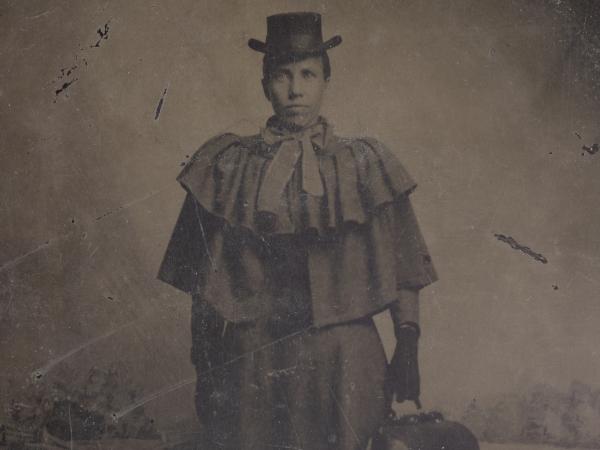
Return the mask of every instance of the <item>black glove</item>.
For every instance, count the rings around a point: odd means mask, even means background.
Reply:
[[[406,322],[399,326],[395,326],[395,333],[397,341],[395,350],[391,361],[388,367],[386,379],[386,393],[390,401],[396,400],[398,403],[407,400],[414,401],[418,409],[422,407],[419,400],[420,392],[420,379],[418,361],[418,341],[420,334],[419,326],[415,323],[411,322]]]

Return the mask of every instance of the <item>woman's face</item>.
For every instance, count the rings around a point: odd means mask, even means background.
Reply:
[[[311,124],[318,118],[323,98],[328,82],[324,76],[321,56],[316,56],[280,65],[275,68],[270,77],[264,84],[265,95],[272,105],[274,112],[282,121],[295,127],[302,128]]]

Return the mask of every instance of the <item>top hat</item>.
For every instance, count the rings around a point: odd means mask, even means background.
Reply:
[[[255,39],[249,39],[248,44],[250,48],[259,52],[276,56],[290,54],[312,54],[320,53],[339,45],[342,41],[341,36],[337,35],[323,43],[321,24],[321,15],[317,13],[307,12],[300,12],[298,13],[286,13],[273,15],[267,17],[267,33],[266,42],[262,42]]]

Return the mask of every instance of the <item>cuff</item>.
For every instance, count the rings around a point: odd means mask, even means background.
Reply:
[[[419,294],[418,290],[410,289],[400,289],[397,291],[398,295],[398,300],[391,305],[390,310],[391,315],[395,328],[405,322],[411,322],[419,324]]]

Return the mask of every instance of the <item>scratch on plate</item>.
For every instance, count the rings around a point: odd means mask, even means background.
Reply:
[[[295,371],[297,367],[298,366],[292,366],[287,368],[274,370],[267,373],[268,378],[269,377],[273,377],[288,376],[292,375]]]
[[[584,151],[591,155],[593,155],[599,152],[600,150],[600,145],[597,143],[595,143],[590,146],[583,145],[582,148]]]
[[[55,366],[86,348],[94,344],[115,334],[123,329],[131,325],[136,321],[131,321],[104,334],[96,337],[88,341],[60,356],[51,360],[44,366],[33,371],[32,376],[34,382],[38,382]]]
[[[31,16],[27,16],[26,19],[29,20],[34,20],[48,15],[54,12],[56,10],[54,9],[50,9],[38,14]]]
[[[99,248],[99,246],[97,246],[92,252],[89,256],[90,259],[95,255]]]
[[[157,106],[155,113],[155,120],[158,120],[168,91],[169,85],[167,85],[163,91],[163,92]]]
[[[282,394],[281,397],[290,416],[290,419],[292,416],[286,396],[282,386],[279,386],[280,390]],[[304,446],[304,444],[297,430],[293,420],[290,421],[292,429],[296,437],[297,442],[301,445]]]
[[[360,444],[360,440],[357,434],[349,420],[344,410],[338,401],[333,391],[330,386],[329,388],[330,392],[333,399],[343,416],[345,421],[352,432],[353,435],[356,440],[357,443]]]
[[[143,397],[138,401],[112,414],[112,417],[115,422],[117,421],[134,410],[164,395],[184,387],[195,383],[198,376],[202,376],[210,373],[214,371],[232,364],[247,357],[253,356],[254,354],[279,343],[297,336],[310,330],[313,327],[311,326],[292,333],[265,345],[261,346],[254,350],[240,355],[222,364],[200,373],[195,377],[182,380],[160,390],[154,392]]]
[[[110,20],[106,23],[105,23],[103,27],[98,28],[96,32],[99,36],[98,40],[95,44],[90,46],[91,47],[100,47],[102,40],[107,40],[109,36],[110,25]]]
[[[58,239],[51,239],[40,245],[34,249],[14,259],[4,263],[0,267],[0,273],[15,266],[28,257],[38,252],[46,249],[53,245]]]
[[[599,281],[588,276],[580,272],[576,275],[580,276],[586,280],[596,285],[600,286],[600,282]]]
[[[269,445],[269,447],[281,449],[301,450],[305,450],[301,447],[292,446],[282,445]]]
[[[71,413],[71,404],[69,401],[68,408],[69,427],[70,431],[70,440],[69,438],[70,449],[73,450],[73,431]]]
[[[17,265],[28,257],[50,247],[69,235],[68,233],[48,240],[44,243],[33,249],[15,258],[0,265],[0,273]],[[133,200],[121,206],[114,210],[109,211],[100,216],[95,219],[100,220],[114,213],[125,209],[138,203],[146,200],[173,186],[174,184],[170,183],[159,190],[151,192],[145,196]],[[90,258],[94,255],[97,250],[97,247],[90,256]],[[85,239],[87,233],[83,232],[83,239]]]
[[[500,234],[495,233],[494,236],[500,241],[507,243],[512,248],[520,251],[526,254],[536,260],[544,264],[548,263],[548,260],[541,254],[535,252],[528,247],[522,245],[517,242],[514,238]]]
[[[210,262],[214,272],[217,272],[217,267],[212,257],[206,236],[206,233],[204,229],[200,215],[199,207],[197,202],[194,202],[196,218],[200,227],[201,232],[205,249]]]
[[[116,422],[121,418],[136,409],[142,406],[147,403],[152,401],[164,395],[177,390],[184,387],[195,383],[197,378],[193,376],[193,378],[184,379],[165,388],[143,397],[137,402],[119,411],[112,414],[112,419]]]
[[[130,201],[120,206],[113,210],[108,211],[97,217],[96,218],[97,221],[100,220],[117,212],[119,212],[141,202],[153,197],[161,192],[166,188],[162,188],[158,190],[152,191],[148,194],[144,196]]]
[[[63,83],[60,88],[55,90],[55,96],[57,96],[62,93],[66,91],[71,85],[77,81],[78,81],[78,78],[74,78],[74,79]]]

